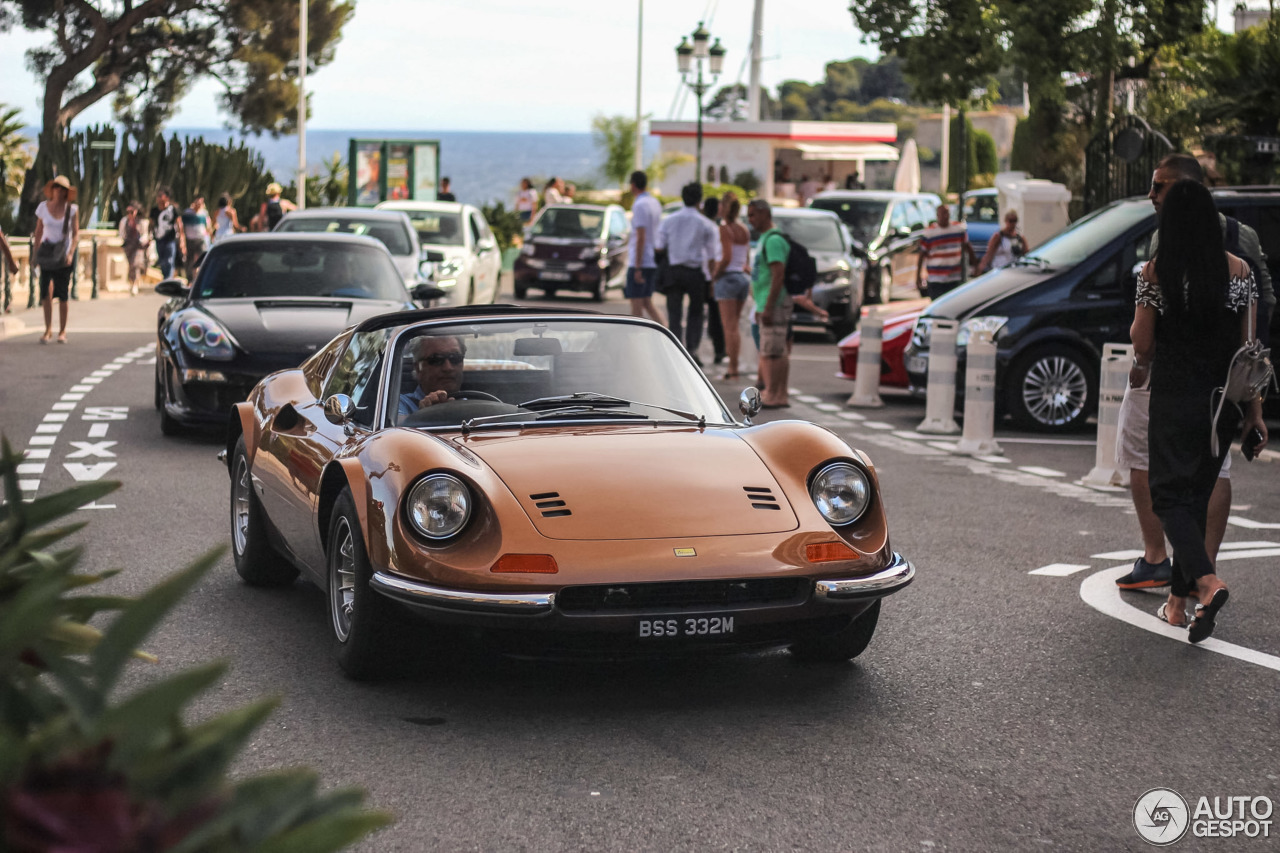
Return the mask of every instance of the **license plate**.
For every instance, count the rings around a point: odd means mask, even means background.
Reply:
[[[928,357],[916,355],[909,357],[906,361],[906,370],[910,373],[923,373],[927,372],[928,362]]]
[[[555,281],[569,281],[571,277],[569,273],[556,271],[542,271],[539,276],[540,280]]]
[[[661,619],[641,619],[638,624],[638,636],[643,639],[689,637],[722,636],[734,634],[734,616],[721,616],[719,617],[688,617]]]

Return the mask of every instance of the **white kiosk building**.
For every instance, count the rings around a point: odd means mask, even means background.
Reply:
[[[843,190],[847,178],[855,174],[865,184],[868,162],[898,160],[897,127],[891,123],[787,121],[703,122],[703,179],[710,183],[731,182],[734,176],[749,169],[760,179],[763,197],[774,199],[798,199],[798,187],[805,176],[821,185],[830,180]],[[660,137],[660,152],[689,154],[688,161],[670,168],[664,181],[667,194],[675,194],[674,189],[694,180],[698,125],[689,121],[653,121],[649,132]]]

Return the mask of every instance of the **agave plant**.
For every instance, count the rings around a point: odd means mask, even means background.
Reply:
[[[226,769],[277,704],[268,698],[191,726],[185,723],[187,705],[221,678],[226,664],[210,663],[150,682],[118,701],[112,694],[129,661],[141,656],[135,649],[221,555],[214,551],[136,598],[91,595],[86,590],[111,575],[78,572],[82,549],[66,542],[86,524],[66,521],[72,512],[118,488],[118,483],[100,481],[23,503],[16,473],[21,457],[0,441],[0,470],[5,502],[0,508],[0,849],[22,853],[55,849],[94,853],[133,851],[334,851],[351,844],[390,820],[385,814],[362,809],[363,793],[350,789],[319,793],[317,776],[308,770],[284,770],[231,783]]]

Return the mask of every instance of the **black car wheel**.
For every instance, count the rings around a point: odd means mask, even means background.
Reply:
[[[887,261],[885,264],[868,270],[865,275],[864,304],[882,304],[892,299],[892,269]]]
[[[159,362],[157,362],[157,368],[154,385],[154,406],[157,411],[163,411],[165,400],[165,391],[161,374],[161,367]]]
[[[513,284],[513,291],[515,299],[525,299],[527,294],[527,286],[516,279]]]
[[[842,662],[857,657],[867,648],[874,634],[880,610],[880,600],[876,600],[873,605],[840,630],[827,634],[798,641],[790,647],[791,654],[800,661],[811,662]]]
[[[270,545],[262,509],[253,491],[245,443],[242,435],[237,442],[231,464],[230,518],[232,531],[233,555],[237,573],[245,583],[252,586],[269,587],[288,586],[297,576],[299,571]]]
[[[329,529],[327,553],[327,582],[331,625],[337,645],[337,661],[347,677],[357,680],[373,679],[388,674],[388,657],[395,652],[390,635],[397,616],[390,601],[370,589],[372,572],[354,503],[349,489],[344,489],[334,506]]]
[[[1058,344],[1036,349],[1020,358],[1013,364],[1007,384],[1007,410],[1016,422],[1026,428],[1044,431],[1063,432],[1078,428],[1083,424],[1094,407],[1097,396],[1097,372],[1085,356],[1071,347]]]
[[[556,297],[557,289],[552,286],[545,286],[544,289],[544,294],[545,298],[549,299],[553,299]]]
[[[591,299],[596,302],[603,302],[605,294],[605,277],[603,271],[590,291]]]

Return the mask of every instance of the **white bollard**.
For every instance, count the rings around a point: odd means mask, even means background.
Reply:
[[[884,403],[878,392],[880,383],[882,360],[883,318],[875,307],[870,307],[860,321],[860,342],[854,392],[844,404],[849,407],[883,408]]]
[[[961,430],[954,419],[956,374],[957,368],[956,345],[958,323],[953,320],[935,319],[931,325],[926,394],[926,419],[916,428],[919,433],[946,435],[960,434]]]
[[[1099,399],[1095,466],[1079,483],[1088,486],[1128,486],[1129,471],[1117,469],[1116,452],[1118,436],[1118,416],[1128,380],[1129,369],[1133,356],[1133,348],[1130,344],[1104,344],[1099,387]]]
[[[971,336],[967,347],[963,434],[955,452],[966,455],[1000,455],[1003,451],[994,436],[996,355],[997,347],[991,333],[983,331]]]

